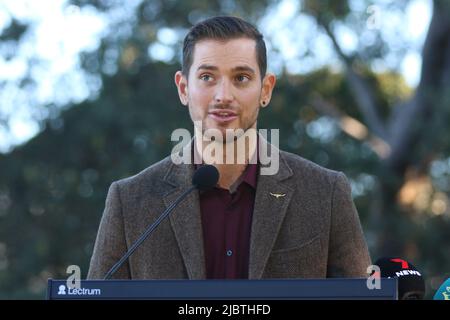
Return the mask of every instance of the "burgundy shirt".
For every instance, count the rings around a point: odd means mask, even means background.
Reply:
[[[250,252],[250,235],[252,222],[253,208],[255,200],[256,186],[259,170],[259,161],[255,164],[248,164],[243,173],[233,185],[227,190],[217,186],[207,191],[200,192],[200,208],[202,220],[204,251],[205,251],[206,279],[248,279],[248,267]],[[195,148],[193,143],[192,154],[194,160]],[[256,155],[258,155],[259,144],[257,144],[256,151]],[[201,165],[195,165],[196,169]]]
[[[204,247],[206,267],[206,275],[207,279],[248,279],[249,255],[251,226],[254,204],[258,172],[259,168],[258,164],[248,164],[245,170],[241,176],[229,190],[223,189],[217,186],[211,190],[200,193],[200,204],[204,242]]]

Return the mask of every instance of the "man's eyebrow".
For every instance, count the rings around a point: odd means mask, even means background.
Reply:
[[[205,70],[210,70],[214,71],[218,70],[218,67],[217,67],[213,65],[204,64],[200,65],[197,69],[198,70],[204,69]]]
[[[252,68],[248,66],[243,65],[245,66],[238,66],[233,68],[232,70],[233,72],[240,71],[244,71],[254,74],[256,74],[255,70]]]
[[[248,72],[252,74],[256,74],[255,70],[252,68],[248,66],[244,65],[240,66],[237,66],[233,68],[232,69],[233,72],[240,72],[244,71]],[[219,68],[217,66],[205,64],[201,64],[197,69],[198,70],[206,70],[217,71]]]

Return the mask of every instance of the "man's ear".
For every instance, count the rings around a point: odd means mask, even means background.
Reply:
[[[261,98],[260,105],[263,107],[267,106],[271,100],[272,92],[275,86],[276,82],[276,76],[272,73],[267,73],[263,79],[262,83]]]
[[[188,89],[187,80],[185,76],[183,75],[181,71],[177,71],[175,74],[174,80],[177,87],[180,100],[183,105],[187,106],[188,104]]]

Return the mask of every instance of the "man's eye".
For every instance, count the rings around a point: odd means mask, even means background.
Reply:
[[[202,75],[200,77],[201,80],[208,82],[212,80],[212,77],[210,75],[206,74]]]
[[[246,82],[250,80],[248,76],[244,75],[240,75],[236,77],[236,80],[239,82]]]

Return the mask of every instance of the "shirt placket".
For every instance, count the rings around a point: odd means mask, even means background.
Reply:
[[[238,250],[237,237],[236,233],[238,229],[237,222],[239,220],[236,216],[237,213],[235,209],[235,204],[239,201],[240,193],[239,187],[233,195],[229,194],[227,196],[229,201],[228,202],[227,209],[226,211],[227,215],[225,219],[225,241],[226,247],[225,256],[225,272],[227,278],[236,278],[238,270],[237,269]]]

